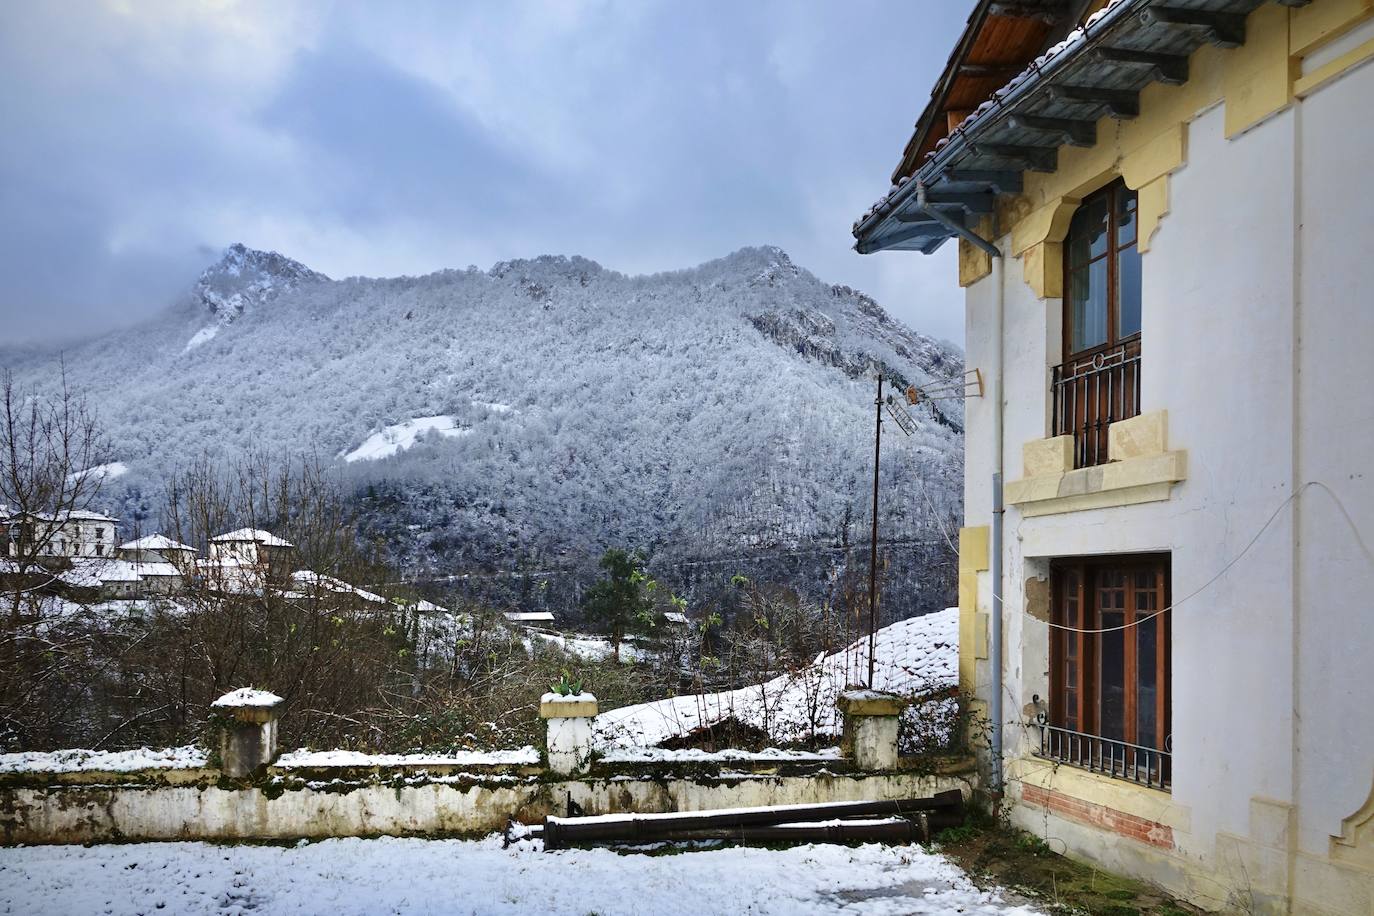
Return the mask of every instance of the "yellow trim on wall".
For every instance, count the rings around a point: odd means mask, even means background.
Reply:
[[[985,638],[979,639],[978,585],[977,580],[978,573],[989,569],[989,526],[961,527],[959,541],[958,601],[959,605],[959,683],[960,691],[972,696],[976,687],[976,658],[986,657]]]
[[[1297,79],[1293,86],[1294,95],[1303,98],[1361,64],[1366,62],[1374,57],[1374,40],[1370,40],[1308,74]]]
[[[959,264],[959,283],[961,287],[966,287],[991,273],[991,257],[987,252],[964,239],[960,238],[958,242]],[[979,220],[973,230],[983,238],[992,239],[995,235],[995,218],[989,215]]]
[[[1339,37],[1361,22],[1374,16],[1374,0],[1321,0],[1304,7],[1290,10],[1290,30],[1289,55],[1296,57],[1303,57],[1319,47]]]

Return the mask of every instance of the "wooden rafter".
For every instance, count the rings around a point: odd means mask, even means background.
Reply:
[[[1047,87],[1050,96],[1059,100],[1095,105],[1106,110],[1113,118],[1124,119],[1137,117],[1139,113],[1139,95],[1137,91],[1113,89],[1081,85],[1052,84]]]
[[[927,202],[933,205],[952,205],[960,207],[970,213],[984,214],[993,212],[995,205],[994,195],[991,191],[979,192],[929,191],[927,195]]]
[[[1152,69],[1158,81],[1170,85],[1181,85],[1187,82],[1189,70],[1188,57],[1184,55],[1155,52],[1115,47],[1103,47],[1095,50],[1092,55],[1101,62],[1147,66]]]
[[[1140,12],[1141,21],[1148,26],[1157,24],[1182,29],[1195,29],[1203,32],[1209,42],[1223,48],[1241,47],[1245,41],[1245,15],[1214,10],[1160,6],[1150,6]]]
[[[1057,149],[1053,147],[1032,146],[994,143],[980,143],[973,146],[975,154],[998,158],[1016,163],[1025,171],[1052,172],[1057,168]]]
[[[989,186],[998,194],[1021,193],[1023,186],[1022,172],[1009,170],[953,169],[946,173],[946,179],[951,182],[985,184]]]
[[[1096,125],[1094,121],[1064,118],[1047,117],[1025,114],[1013,114],[1009,120],[1012,126],[1052,134],[1061,138],[1063,142],[1069,145],[1086,147],[1096,144]]]

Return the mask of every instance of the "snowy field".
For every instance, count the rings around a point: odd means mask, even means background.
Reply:
[[[731,848],[659,856],[623,855],[604,849],[543,852],[535,842],[504,849],[495,837],[480,841],[429,841],[412,839],[332,840],[290,848],[174,843],[0,849],[0,912],[11,914],[342,914],[601,914],[815,914],[842,913],[884,916],[899,914],[1037,914],[1033,907],[1004,903],[997,894],[977,890],[950,861],[912,846],[802,846],[783,851]]]
[[[594,721],[594,737],[599,748],[650,747],[732,719],[766,733],[780,744],[804,739],[837,737],[843,727],[836,700],[849,684],[863,683],[867,676],[868,642],[865,636],[842,650],[817,657],[811,665],[760,684],[718,693],[680,696],[603,711]],[[893,623],[877,631],[873,687],[916,700],[958,686],[958,607],[949,609]]]

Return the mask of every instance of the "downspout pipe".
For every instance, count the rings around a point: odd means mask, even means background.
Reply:
[[[1003,389],[1005,285],[1002,252],[996,245],[929,204],[925,182],[917,182],[915,207],[953,232],[990,255],[995,298],[992,401],[993,409],[993,470],[991,484],[990,576],[992,587],[992,602],[989,647],[991,674],[991,695],[989,699],[990,737],[990,780],[992,791],[1000,793],[1002,789],[1003,737],[1003,496]]]
[[[1001,252],[992,242],[982,237],[959,221],[952,218],[928,202],[926,184],[918,181],[914,209],[930,217],[961,238],[981,249],[995,260],[1001,258]]]
[[[991,394],[993,399],[993,471],[991,481],[992,513],[990,539],[990,574],[992,593],[989,650],[991,672],[991,695],[989,704],[991,757],[990,778],[992,792],[1000,794],[1003,788],[1003,592],[1003,450],[1003,398],[1005,279],[1005,261],[999,256],[992,259],[992,275],[995,285],[994,376]]]

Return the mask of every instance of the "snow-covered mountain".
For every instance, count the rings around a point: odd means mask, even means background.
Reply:
[[[762,554],[824,558],[796,560],[797,574],[823,579],[844,565],[842,547],[866,542],[874,412],[872,369],[878,365],[905,384],[955,377],[963,371],[958,349],[910,331],[864,294],[817,280],[776,248],[745,249],[695,268],[647,276],[626,276],[579,257],[543,257],[415,277],[332,280],[286,257],[234,245],[173,308],[151,321],[65,351],[68,377],[96,406],[127,472],[107,482],[113,509],[145,530],[156,528],[162,478],[178,463],[205,452],[224,457],[257,446],[277,453],[310,451],[336,463],[368,522],[409,568],[456,573],[510,568],[558,569],[611,545],[641,546],[664,562],[729,565]],[[916,408],[917,433],[907,439],[889,423],[884,465],[884,537],[923,542],[942,539],[959,499],[962,411],[957,401]],[[58,368],[54,353],[0,351],[0,361],[28,382],[51,382]]]

